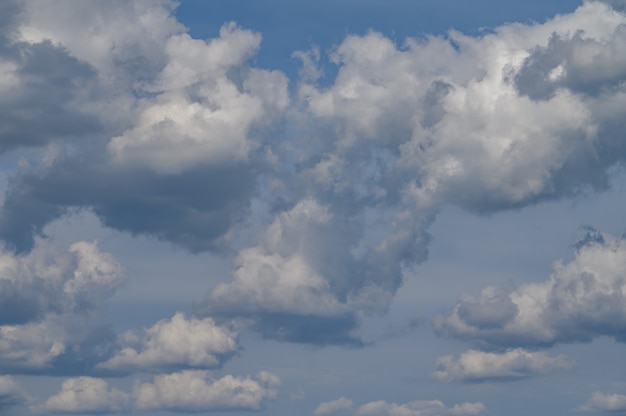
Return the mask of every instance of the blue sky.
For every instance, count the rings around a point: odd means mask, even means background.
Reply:
[[[626,73],[626,4],[621,0],[540,2],[490,1],[321,1],[313,3],[278,1],[8,1],[0,1],[0,241],[0,414],[265,415],[424,416],[621,414],[626,412],[624,345],[626,341],[625,143]]]

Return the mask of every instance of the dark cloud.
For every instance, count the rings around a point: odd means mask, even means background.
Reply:
[[[241,220],[248,207],[256,173],[252,168],[235,165],[202,167],[176,175],[162,175],[143,170],[125,169],[95,161],[81,161],[74,158],[64,158],[42,172],[25,172],[13,179],[6,196],[3,208],[0,214],[0,235],[20,252],[31,250],[35,235],[40,234],[46,225],[72,208],[84,208],[92,210],[106,226],[136,235],[141,234],[149,235],[178,244],[196,252],[211,249],[220,249],[226,246],[226,235],[234,222]]]

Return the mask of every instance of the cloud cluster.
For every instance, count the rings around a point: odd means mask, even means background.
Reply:
[[[0,251],[0,300],[0,362],[4,368],[10,368],[16,371],[54,371],[58,367],[64,367],[71,372],[72,363],[80,367],[79,361],[87,359],[105,344],[107,333],[105,329],[93,328],[84,321],[90,313],[117,290],[124,281],[125,275],[123,268],[110,254],[100,251],[97,243],[79,242],[64,250],[44,240],[39,240],[34,249],[26,255],[16,255],[6,250]]]
[[[465,295],[449,314],[437,316],[434,329],[441,334],[462,338],[490,347],[523,346],[546,346],[566,342],[587,342],[599,336],[610,336],[623,343],[626,324],[626,243],[623,239],[591,230],[586,238],[579,242],[573,259],[569,263],[556,262],[550,278],[543,282],[523,284],[509,293],[498,293],[494,288],[487,288],[478,296]]]
[[[201,412],[219,410],[260,410],[266,400],[276,397],[276,389],[281,381],[274,375],[267,372],[260,372],[256,378],[227,376],[214,380],[207,371],[188,370],[182,372],[156,375],[152,382],[136,383],[132,394],[110,387],[104,379],[89,377],[70,378],[64,381],[59,392],[51,397],[42,405],[32,408],[52,413],[73,414],[96,413],[118,413],[134,409],[141,410],[166,410],[184,412]]]
[[[457,359],[453,356],[443,356],[438,359],[436,369],[431,375],[435,379],[443,381],[451,381],[472,382],[516,380],[549,373],[570,368],[574,365],[563,356],[554,357],[542,352],[534,352],[517,348],[501,353],[494,353],[471,350],[464,352]]]
[[[437,400],[431,401],[415,401],[404,404],[391,403],[384,401],[375,401],[367,403],[358,408],[355,414],[357,416],[464,416],[479,415],[484,413],[486,409],[482,403],[470,403],[468,402],[448,407],[442,402]]]
[[[626,63],[626,20],[617,3],[588,1],[575,10],[542,23],[505,25],[476,37],[455,32],[397,43],[377,32],[347,36],[329,55],[338,75],[321,85],[318,50],[297,53],[305,67],[292,95],[284,72],[254,67],[253,57],[260,47],[261,35],[227,22],[214,39],[194,40],[174,18],[175,2],[164,0],[149,3],[97,1],[78,5],[66,0],[51,6],[32,1],[5,3],[0,43],[1,105],[11,122],[0,134],[5,151],[22,146],[40,146],[38,157],[13,171],[0,213],[0,239],[19,252],[29,252],[47,224],[76,208],[92,210],[106,227],[169,241],[195,252],[209,250],[236,254],[232,280],[214,287],[197,310],[220,320],[240,318],[268,338],[316,344],[360,344],[358,329],[362,317],[384,313],[401,285],[404,271],[426,259],[430,225],[440,209],[451,204],[479,214],[514,208],[608,186],[609,170],[626,159],[626,148],[623,143]],[[522,316],[514,299],[485,296],[458,307],[459,319],[481,337],[526,337],[524,324],[504,334],[496,329]],[[557,335],[535,333],[534,344],[555,342]],[[41,90],[50,91],[50,98],[40,97]]]

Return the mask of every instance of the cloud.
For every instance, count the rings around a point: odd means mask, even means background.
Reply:
[[[601,2],[586,2],[575,11],[536,25],[506,24],[478,37],[452,33],[395,43],[380,33],[347,36],[329,56],[338,69],[336,77],[320,85],[316,51],[297,54],[305,65],[294,95],[289,94],[287,77],[281,72],[255,67],[252,58],[260,48],[261,35],[227,22],[213,40],[194,40],[174,18],[175,2],[55,3],[54,8],[29,1],[8,11],[4,49],[10,58],[13,50],[44,50],[58,61],[59,92],[68,114],[63,125],[90,127],[37,139],[37,145],[47,146],[40,158],[13,171],[0,215],[0,237],[17,252],[28,252],[47,224],[75,209],[90,209],[106,227],[168,241],[194,252],[210,250],[237,254],[232,281],[214,287],[198,310],[219,320],[235,318],[248,322],[265,337],[304,343],[359,345],[358,327],[363,317],[384,314],[402,282],[404,272],[427,259],[428,228],[441,208],[451,204],[479,214],[512,209],[608,187],[610,169],[626,159],[622,137],[626,99],[623,88],[626,16]],[[520,316],[512,299],[487,297],[465,303],[459,312],[470,326],[491,332]],[[11,101],[11,108],[29,108],[28,86],[19,80],[32,68],[13,56],[3,68],[8,85],[23,102]],[[313,205],[325,213],[323,217],[301,213]],[[257,230],[259,241],[243,245]],[[35,74],[44,86],[50,74]],[[288,222],[299,215],[300,223]]]
[[[462,298],[448,315],[440,315],[435,320],[435,328],[438,333],[467,339],[491,347],[516,346],[545,346],[565,342],[587,342],[599,336],[610,336],[619,341],[624,341],[623,333],[626,326],[626,300],[624,296],[626,284],[626,244],[623,239],[592,230],[579,242],[573,259],[567,264],[560,260],[555,263],[550,278],[544,282],[524,284],[508,294],[497,294],[493,288],[487,288],[477,297],[467,295]],[[505,304],[506,314],[484,319],[490,311],[502,309]]]
[[[7,408],[11,407],[16,406],[25,402],[26,397],[18,383],[11,377],[2,375],[4,376],[0,376],[0,412]]]
[[[143,410],[150,410],[154,409],[187,412],[199,412],[217,410],[257,410],[261,409],[265,400],[276,397],[276,388],[279,383],[278,377],[266,372],[259,373],[255,379],[248,377],[236,377],[228,375],[216,380],[211,378],[207,371],[193,370],[188,370],[181,372],[155,376],[152,383],[144,383],[137,386],[134,392],[135,402],[135,408]]]
[[[626,411],[626,395],[620,394],[607,394],[600,392],[594,392],[591,398],[583,405],[577,408],[576,410],[584,412],[590,412],[619,413]]]
[[[344,397],[340,398],[332,401],[320,403],[314,412],[314,415],[321,416],[328,415],[351,409],[353,405],[353,401]]]
[[[0,253],[0,265],[2,272],[0,279],[0,361],[4,368],[22,372],[71,372],[88,367],[103,353],[111,336],[110,329],[87,324],[87,320],[91,313],[118,290],[125,280],[124,269],[111,254],[101,251],[96,242],[77,242],[65,250],[46,240],[38,240],[34,248],[29,254],[17,255],[3,249]]]
[[[59,392],[49,398],[41,408],[48,413],[73,414],[94,414],[115,413],[123,411],[129,408],[130,400],[130,396],[122,391],[110,387],[105,380],[97,378],[82,376],[84,377],[71,378],[64,381]]]
[[[165,1],[143,5],[123,2],[82,4],[66,13],[59,13],[68,2],[51,8],[28,2],[15,25],[23,46],[52,42],[73,60],[88,68],[94,79],[78,86],[76,106],[96,119],[99,129],[90,126],[75,135],[84,139],[73,143],[72,148],[60,147],[42,164],[35,163],[15,173],[0,216],[0,235],[19,252],[32,249],[34,235],[41,234],[45,225],[76,207],[91,209],[107,226],[137,234],[147,234],[182,245],[194,251],[225,248],[231,239],[231,226],[240,222],[249,206],[256,175],[267,168],[265,134],[281,117],[289,102],[286,77],[282,73],[249,67],[246,62],[258,49],[261,36],[226,23],[218,38],[206,42],[190,38],[173,16],[173,2]],[[79,126],[77,119],[64,121],[62,125]],[[77,32],[91,36],[74,36]]]
[[[45,240],[38,240],[34,250],[25,255],[16,255],[6,249],[0,250],[0,265],[2,272],[0,279],[0,324],[21,324],[37,320],[49,313],[61,314],[66,313],[89,312],[113,294],[125,280],[125,273],[123,268],[111,254],[100,251],[97,242],[78,242],[73,244],[65,251]]]
[[[435,379],[442,381],[476,382],[510,380],[516,380],[535,376],[548,374],[570,368],[574,365],[563,356],[553,357],[543,352],[533,352],[518,348],[509,350],[503,353],[492,353],[473,350],[466,351],[457,358],[450,356],[438,357],[436,369],[431,375]]]
[[[217,326],[211,318],[198,319],[194,318],[186,318],[183,313],[178,312],[170,320],[161,320],[151,327],[138,334],[130,331],[120,337],[121,348],[107,361],[97,366],[103,369],[126,372],[141,371],[160,371],[179,368],[211,368],[218,367],[224,358],[233,354],[238,348],[237,344],[236,333],[225,328]]]
[[[436,400],[432,401],[415,401],[404,404],[389,403],[385,401],[375,401],[367,403],[358,408],[356,412],[356,416],[461,416],[478,415],[485,412],[485,406],[481,403],[464,403],[455,405],[452,407],[448,407],[440,401]]]

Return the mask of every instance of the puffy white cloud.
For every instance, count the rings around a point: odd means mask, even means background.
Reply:
[[[436,370],[430,375],[434,378],[443,381],[479,382],[485,381],[514,380],[548,374],[561,370],[570,368],[574,365],[563,356],[554,357],[542,352],[535,352],[517,348],[501,353],[494,353],[471,350],[464,352],[457,359],[453,356],[442,356],[437,361]]]
[[[314,415],[321,416],[328,415],[347,410],[352,408],[353,404],[352,400],[342,397],[340,398],[332,401],[320,403],[314,412]]]
[[[485,406],[481,403],[470,403],[468,402],[448,407],[442,402],[437,400],[431,401],[415,401],[404,404],[389,403],[385,401],[375,401],[367,403],[358,408],[356,412],[356,416],[455,416],[478,415],[485,412]]]
[[[185,367],[202,368],[211,368],[219,366],[223,357],[234,353],[237,349],[236,333],[223,327],[217,326],[211,318],[198,319],[194,318],[186,318],[183,313],[178,312],[170,320],[161,320],[151,327],[138,334],[131,331],[120,337],[121,349],[107,361],[97,366],[100,368],[119,371],[161,371],[165,369]]]
[[[41,408],[47,412],[52,413],[70,414],[99,413],[111,413],[120,412],[128,409],[130,402],[130,395],[109,386],[105,380],[97,378],[83,376],[65,380],[62,384],[60,391],[46,400],[45,404]]]
[[[487,288],[477,297],[465,295],[448,315],[438,316],[435,320],[435,329],[440,333],[468,339],[487,345],[549,345],[560,342],[584,342],[600,336],[611,336],[623,342],[626,322],[626,242],[622,239],[591,230],[586,238],[579,243],[573,259],[569,262],[556,261],[550,278],[544,282],[524,284],[508,294],[499,294],[492,288]]]
[[[576,410],[586,412],[601,412],[612,413],[610,414],[625,412],[626,410],[626,395],[622,394],[607,394],[600,392],[594,392],[591,398],[583,405],[577,408]]]
[[[153,409],[189,412],[195,412],[215,410],[257,410],[262,408],[264,401],[276,397],[276,388],[280,381],[276,376],[266,372],[259,373],[255,379],[248,377],[236,377],[228,375],[216,380],[211,378],[207,371],[193,370],[188,370],[181,372],[154,376],[153,383],[144,383],[136,387],[134,394],[136,408],[146,410]]]
[[[144,165],[158,172],[176,173],[201,164],[220,164],[246,161],[250,152],[259,145],[248,137],[254,125],[270,124],[272,118],[280,115],[289,102],[286,77],[282,73],[243,68],[244,63],[257,49],[261,39],[260,35],[240,29],[231,23],[222,27],[219,38],[206,42],[192,38],[186,34],[176,35],[168,39],[166,49],[168,62],[149,89],[158,95],[153,99],[143,101],[135,127],[112,139],[107,147],[115,160],[133,165]],[[241,82],[231,79],[233,70],[240,72]]]

